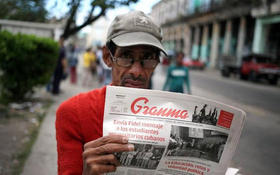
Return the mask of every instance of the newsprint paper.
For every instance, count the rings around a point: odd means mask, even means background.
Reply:
[[[129,138],[129,142],[134,144],[136,150],[132,152],[125,152],[115,154],[121,163],[116,172],[108,174],[123,175],[161,175],[165,174],[186,175],[203,175],[214,174],[216,175],[225,174],[232,158],[238,142],[244,122],[245,114],[242,110],[220,103],[203,98],[185,94],[160,91],[111,86],[107,86],[106,93],[104,116],[103,135],[117,134],[124,135]]]

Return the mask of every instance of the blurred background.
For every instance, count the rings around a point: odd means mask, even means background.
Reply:
[[[260,175],[264,174],[279,175],[280,153],[280,111],[279,107],[280,97],[280,0],[125,0],[15,0],[0,0],[0,8],[0,155],[0,175],[19,174],[56,174],[56,148],[54,124],[56,109],[60,103],[73,95],[109,84],[111,80],[111,70],[103,63],[101,50],[105,43],[108,26],[116,15],[133,10],[141,10],[148,14],[162,28],[163,44],[169,56],[160,55],[161,61],[154,73],[151,82],[151,89],[162,90],[167,76],[167,70],[170,65],[175,64],[176,53],[184,53],[182,65],[189,69],[189,84],[192,94],[212,99],[243,109],[247,114],[247,118],[231,167],[238,169],[240,174],[249,175]]]

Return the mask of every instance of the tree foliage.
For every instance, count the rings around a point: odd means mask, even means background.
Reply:
[[[0,0],[0,8],[1,6],[0,15],[0,19],[19,20],[24,21],[43,22],[46,20],[48,12],[45,8],[45,0]]]
[[[246,5],[257,6],[261,5],[261,4],[263,0],[241,0],[243,1],[237,0],[228,0],[223,3],[225,3],[233,6],[236,5]]]
[[[6,31],[1,31],[0,34],[0,103],[8,102],[13,101],[19,101],[24,100],[25,97],[33,92],[34,88],[40,85],[45,85],[49,81],[54,69],[54,68],[58,54],[58,43],[48,38],[42,38],[32,35],[18,34],[14,35]]]
[[[78,12],[82,5],[83,0],[71,0],[68,4],[69,10],[67,14],[67,20],[64,31],[63,35],[62,35],[65,39],[81,30],[81,29],[95,21],[100,17],[105,15],[108,9],[111,9],[116,8],[120,6],[127,6],[131,4],[131,3],[135,3],[139,1],[137,0],[91,0],[90,7],[90,9],[87,16],[84,20],[82,24],[78,25],[76,23],[76,18],[78,14]]]

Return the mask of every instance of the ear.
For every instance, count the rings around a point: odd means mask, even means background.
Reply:
[[[112,60],[108,49],[105,45],[102,49],[103,53],[103,60],[105,64],[109,67],[112,67]]]

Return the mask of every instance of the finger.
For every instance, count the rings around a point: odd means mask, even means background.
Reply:
[[[121,144],[111,143],[95,148],[86,148],[88,149],[84,150],[83,155],[84,158],[91,156],[98,155],[110,154],[118,152],[126,152],[133,151],[134,149],[134,145],[132,144]]]
[[[86,161],[86,162],[88,165],[93,164],[99,164],[110,165],[119,166],[120,164],[120,163],[117,159],[113,154],[107,154],[109,155],[104,155],[96,156],[93,158],[88,158]]]
[[[105,136],[89,142],[84,145],[84,149],[86,149],[90,147],[92,148],[97,147],[110,143],[117,143],[124,144],[128,143],[128,138],[124,136],[118,135],[108,135],[110,136]]]
[[[117,167],[113,165],[107,165],[99,164],[95,164],[91,166],[90,167],[90,174],[101,174],[105,173],[114,172],[116,171]]]

